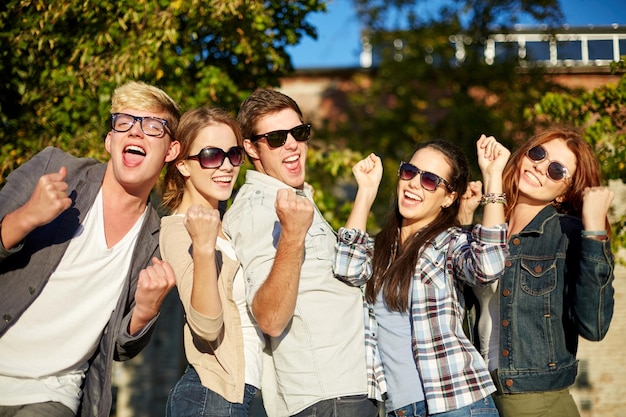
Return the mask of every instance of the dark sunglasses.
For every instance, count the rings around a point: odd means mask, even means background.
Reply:
[[[398,171],[398,177],[402,180],[411,180],[419,174],[420,176],[420,184],[422,188],[430,192],[434,192],[442,183],[450,191],[450,184],[443,178],[433,173],[421,170],[415,166],[409,163],[401,162]]]
[[[221,167],[227,157],[233,166],[238,166],[242,165],[245,159],[245,153],[243,147],[235,146],[226,151],[219,148],[205,147],[196,155],[192,155],[185,158],[188,160],[197,160],[202,168],[209,169]]]
[[[569,179],[571,176],[567,168],[562,164],[556,161],[551,161],[546,150],[542,145],[538,145],[528,150],[526,154],[528,158],[534,162],[542,162],[545,158],[549,163],[547,170],[547,176],[554,181],[558,181],[564,179]]]
[[[266,138],[269,146],[274,148],[282,146],[286,143],[287,138],[289,133],[293,136],[295,140],[301,142],[306,141],[310,138],[311,124],[303,124],[288,130],[277,130],[262,134],[252,135],[251,140],[253,142],[262,138]]]

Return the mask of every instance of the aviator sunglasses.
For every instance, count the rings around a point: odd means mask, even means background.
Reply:
[[[398,177],[402,180],[409,181],[419,174],[420,176],[420,184],[423,189],[430,192],[434,192],[442,183],[449,190],[451,185],[443,178],[431,172],[424,171],[409,163],[405,162],[401,162],[398,171]]]
[[[571,176],[567,168],[562,164],[556,161],[549,160],[548,154],[545,148],[540,145],[538,145],[528,150],[526,154],[529,159],[534,162],[542,162],[545,158],[549,163],[547,170],[547,176],[554,181],[558,181],[562,179],[569,179]]]
[[[221,167],[227,157],[233,166],[239,166],[243,164],[245,157],[245,153],[243,147],[235,146],[226,151],[219,148],[208,147],[204,148],[196,155],[192,155],[185,158],[188,160],[197,160],[202,168],[209,169]]]
[[[251,138],[253,142],[262,138],[266,138],[270,147],[274,148],[283,146],[286,142],[289,133],[292,135],[296,141],[301,142],[306,141],[310,138],[311,124],[303,124],[288,130],[277,130],[262,134],[253,135]]]

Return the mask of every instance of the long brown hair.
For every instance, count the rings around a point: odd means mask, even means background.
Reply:
[[[462,150],[455,145],[447,141],[437,139],[421,143],[413,153],[428,147],[440,152],[451,168],[451,176],[448,180],[450,184],[449,192],[456,192],[457,197],[449,207],[443,208],[435,220],[418,233],[401,244],[399,238],[399,234],[403,219],[399,211],[398,200],[396,196],[386,223],[376,238],[373,259],[373,275],[366,285],[365,294],[367,302],[374,303],[379,292],[383,289],[383,297],[389,309],[402,312],[408,310],[409,304],[409,288],[414,275],[417,263],[424,247],[443,231],[452,226],[460,226],[457,217],[460,205],[460,197],[466,190],[468,181],[469,169],[466,157]]]
[[[577,161],[576,169],[572,177],[568,188],[560,201],[553,201],[552,203],[560,213],[572,215],[580,218],[582,214],[582,193],[586,187],[601,186],[601,173],[599,164],[590,145],[582,137],[579,131],[572,127],[566,126],[555,126],[538,133],[531,138],[512,154],[503,172],[503,189],[507,197],[507,203],[505,211],[506,220],[510,219],[511,213],[519,198],[519,168],[528,150],[534,147],[556,139],[563,140],[576,157]]]
[[[209,107],[202,107],[185,112],[181,118],[177,131],[177,139],[180,144],[180,151],[177,158],[167,164],[163,187],[163,194],[161,206],[165,207],[172,211],[180,205],[184,193],[185,179],[178,169],[177,164],[188,157],[192,145],[201,130],[206,127],[212,125],[224,124],[230,127],[236,136],[238,146],[242,146],[243,138],[240,127],[236,119],[224,110],[219,108]]]

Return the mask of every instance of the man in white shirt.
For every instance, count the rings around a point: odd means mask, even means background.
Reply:
[[[263,400],[270,416],[368,417],[377,415],[377,405],[367,398],[367,382],[365,356],[363,303],[360,289],[335,280],[332,269],[336,236],[332,228],[324,219],[312,200],[311,191],[305,187],[305,165],[311,126],[305,123],[298,105],[290,97],[270,89],[256,91],[242,103],[238,116],[244,136],[244,147],[255,168],[246,172],[246,181],[225,216],[223,224],[225,233],[229,235],[244,271],[248,303],[260,327],[270,338],[274,369],[264,369],[264,374],[275,373],[275,384],[271,392],[263,385]]]
[[[179,145],[174,136],[180,114],[178,106],[163,90],[138,82],[131,82],[117,88],[112,98],[111,129],[104,140],[110,158],[106,164],[89,158],[76,158],[56,148],[48,147],[10,174],[0,193],[0,387],[0,416],[108,416],[111,408],[111,360],[127,360],[138,354],[148,342],[164,298],[176,282],[170,265],[158,259],[159,216],[149,203],[149,196],[164,164],[178,156]]]

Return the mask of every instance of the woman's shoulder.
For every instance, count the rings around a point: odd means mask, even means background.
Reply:
[[[183,220],[184,222],[184,215],[180,214],[172,214],[170,215],[166,215],[162,216],[160,220],[161,224],[161,231],[163,232],[164,227],[165,228],[170,228],[172,227],[176,228],[180,226],[184,227]]]
[[[581,219],[577,217],[565,214],[560,214],[558,219],[559,221],[559,226],[562,232],[568,236],[571,240],[575,239],[577,240],[580,236],[580,234],[584,227]]]

